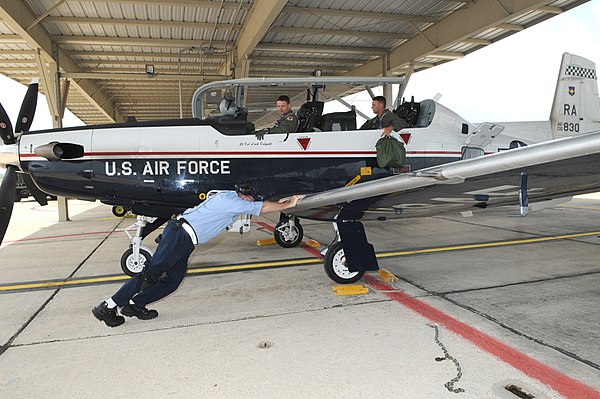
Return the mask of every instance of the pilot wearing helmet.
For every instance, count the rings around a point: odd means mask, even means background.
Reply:
[[[118,306],[122,315],[143,320],[153,319],[158,316],[158,311],[145,308],[147,304],[157,301],[175,291],[181,283],[187,270],[188,260],[196,245],[206,243],[223,231],[241,214],[258,215],[271,212],[278,212],[294,207],[303,196],[295,195],[279,202],[255,201],[257,190],[247,183],[236,186],[236,191],[221,191],[198,205],[185,211],[167,224],[160,242],[153,256],[145,264],[141,273],[125,282],[115,294],[92,309],[94,316],[108,326],[115,327],[124,323],[124,317],[116,314]]]

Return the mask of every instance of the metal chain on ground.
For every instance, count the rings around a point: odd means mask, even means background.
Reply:
[[[444,357],[436,357],[435,360],[439,362],[447,359],[453,362],[457,370],[457,376],[449,381],[444,385],[450,392],[457,393],[461,393],[466,391],[461,388],[454,388],[454,384],[459,381],[462,376],[462,372],[461,367],[458,361],[454,357],[450,356],[447,350],[444,345],[440,342],[439,337],[439,329],[437,325],[428,324],[428,326],[433,328],[435,331],[435,335],[434,339],[436,343],[442,350],[444,354]]]

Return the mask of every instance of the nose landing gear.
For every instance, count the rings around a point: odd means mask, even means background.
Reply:
[[[124,230],[131,242],[130,246],[123,254],[121,258],[121,267],[124,273],[130,276],[133,276],[141,272],[144,266],[145,262],[151,258],[153,254],[151,248],[141,243],[142,239],[142,232],[148,223],[154,222],[157,218],[142,216],[137,216],[137,222],[130,226]],[[132,235],[129,231],[135,228],[136,230],[135,235]]]

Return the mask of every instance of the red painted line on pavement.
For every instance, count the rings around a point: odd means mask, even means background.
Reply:
[[[271,233],[275,232],[274,231],[274,226],[271,226],[270,224],[263,222],[254,222],[270,232]]]
[[[6,240],[2,243],[15,243],[31,241],[43,240],[48,239],[61,238],[74,237],[90,235],[106,234],[121,231],[123,230],[115,230],[113,231],[108,231],[90,232],[86,233],[68,234],[63,235],[45,236],[29,238],[25,238],[16,240]]]
[[[298,246],[301,248],[312,255],[318,258],[320,257],[320,252],[318,249],[311,247],[307,246],[305,241],[301,241],[303,242]],[[267,230],[272,233],[274,232],[274,226],[269,225],[268,223],[262,222],[254,222]]]
[[[548,366],[528,356],[492,337],[448,315],[433,307],[402,292],[390,292],[385,295],[422,316],[445,327],[449,330],[469,341],[481,349],[493,355],[528,376],[537,380],[553,389],[568,399],[600,399],[600,393],[589,386],[571,378]],[[364,275],[364,280],[376,290],[392,290],[393,288],[372,276]]]
[[[50,239],[62,238],[75,237],[90,235],[106,234],[113,233],[117,233],[124,232],[126,229],[116,229],[116,230],[81,233],[71,234],[57,235],[26,238],[15,240],[4,240],[3,243],[17,243],[22,242],[43,240]],[[156,230],[158,231],[165,229],[162,226]]]

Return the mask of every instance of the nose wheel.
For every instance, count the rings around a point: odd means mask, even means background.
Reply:
[[[355,272],[350,272],[346,265],[346,258],[342,244],[339,240],[333,244],[328,248],[324,258],[324,268],[328,277],[339,284],[348,284],[356,282],[363,277],[364,273],[363,271]]]
[[[121,267],[124,273],[130,276],[134,276],[141,272],[144,267],[146,261],[148,261],[151,257],[150,253],[144,249],[140,248],[137,257],[134,254],[133,248],[130,248],[124,252],[121,258]]]

